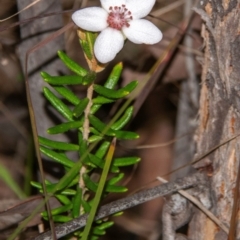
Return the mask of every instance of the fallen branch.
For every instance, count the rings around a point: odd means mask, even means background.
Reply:
[[[156,186],[152,188],[144,190],[122,199],[114,201],[101,207],[100,208],[96,216],[95,220],[98,220],[108,216],[125,210],[133,207],[140,204],[154,199],[158,197],[167,195],[178,191],[182,189],[186,189],[194,186],[205,181],[206,179],[204,173],[196,173],[190,176],[179,179],[174,182],[171,182]],[[88,214],[84,214],[78,218],[68,222],[55,227],[55,233],[58,239],[85,226],[87,218],[88,218]],[[52,240],[52,235],[50,230],[36,237],[35,240]]]

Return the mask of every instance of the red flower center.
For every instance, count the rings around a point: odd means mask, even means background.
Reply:
[[[120,30],[121,30],[123,26],[128,27],[130,26],[129,21],[131,21],[133,19],[131,13],[126,7],[127,6],[123,5],[119,7],[117,6],[112,7],[112,5],[109,9],[109,15],[107,21],[110,27],[115,29]]]

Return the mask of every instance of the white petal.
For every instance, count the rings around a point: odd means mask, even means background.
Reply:
[[[100,0],[102,7],[107,11],[109,11],[109,7],[114,6],[120,6],[124,4],[124,5],[126,4],[126,0]]]
[[[127,9],[131,11],[133,18],[133,19],[137,19],[142,18],[148,15],[152,9],[154,5],[156,0],[126,0],[126,5]]]
[[[119,31],[115,29],[109,28],[107,28],[100,33],[95,42],[94,47],[94,51],[95,55],[99,62],[104,63],[106,63],[114,59],[117,53],[122,49],[124,42],[124,38],[123,34]]]
[[[124,27],[122,30],[124,34],[128,39],[134,43],[139,44],[143,43],[146,44],[154,44],[159,42],[162,38],[162,33],[154,24],[147,20],[143,19],[138,19],[140,20],[134,20],[128,23],[131,25],[128,27]]]
[[[108,13],[102,8],[98,7],[91,7],[83,9],[77,11],[73,13],[72,18],[72,19],[77,26],[85,30],[90,31],[96,32],[101,31],[106,28],[107,28],[108,25],[107,22]]]

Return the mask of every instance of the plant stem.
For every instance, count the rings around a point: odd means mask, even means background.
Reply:
[[[83,131],[83,140],[87,141],[88,143],[89,131],[90,133],[89,126],[89,120],[88,118],[92,104],[93,88],[93,84],[91,84],[88,88],[87,93],[87,97],[89,100],[89,102],[84,112],[84,116]],[[79,175],[80,175],[79,182],[79,186],[82,190],[82,196],[84,196],[85,192],[85,185],[82,177],[85,172],[86,172],[87,168],[83,165],[80,170]]]

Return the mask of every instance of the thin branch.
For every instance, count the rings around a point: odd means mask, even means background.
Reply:
[[[119,200],[110,203],[105,205],[100,208],[98,213],[96,216],[95,220],[98,220],[133,207],[145,202],[152,200],[158,197],[164,196],[169,194],[174,193],[182,189],[186,189],[197,185],[205,181],[205,175],[202,173],[196,173],[190,176],[179,179],[173,182],[168,183],[156,186],[152,188],[144,190],[135,194]],[[80,229],[84,227],[89,214],[85,214],[71,221],[55,227],[56,235],[58,239],[65,236],[70,233]],[[52,240],[51,232],[49,231],[42,234],[35,238],[35,240]]]
[[[179,190],[178,193],[180,194],[197,206],[203,212],[215,223],[225,232],[228,234],[229,230],[215,215],[211,212],[197,199],[191,195],[186,191],[182,190]],[[167,183],[168,181],[160,177],[157,177],[158,180],[164,183]]]

